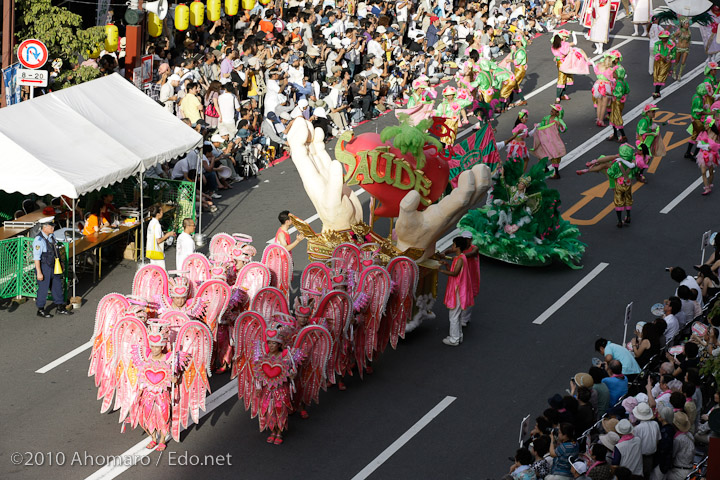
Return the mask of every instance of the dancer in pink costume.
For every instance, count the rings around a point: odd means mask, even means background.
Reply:
[[[596,125],[602,128],[606,127],[605,120],[608,108],[608,104],[614,88],[614,72],[616,67],[613,63],[615,58],[610,54],[606,54],[602,60],[598,64],[594,66],[594,72],[597,78],[592,88],[592,95],[596,108]]]
[[[423,74],[412,82],[412,89],[408,101],[407,108],[395,110],[395,115],[399,120],[403,114],[409,116],[411,125],[416,125],[423,120],[431,117],[433,113],[433,109],[434,101],[437,96],[436,90],[429,85],[429,78]]]
[[[713,191],[714,168],[719,165],[719,156],[720,143],[718,143],[719,131],[716,122],[713,117],[707,116],[704,121],[704,130],[697,136],[697,149],[696,160],[701,172],[701,176],[704,186],[702,195],[707,195]]]
[[[448,336],[442,340],[444,344],[450,346],[458,346],[463,342],[462,325],[463,318],[467,319],[467,314],[463,313],[474,305],[473,282],[466,256],[463,252],[469,248],[470,240],[463,237],[455,237],[450,253],[455,255],[451,265],[448,261],[443,262],[445,266],[440,272],[449,276],[445,295],[444,302],[449,311],[450,330]]]

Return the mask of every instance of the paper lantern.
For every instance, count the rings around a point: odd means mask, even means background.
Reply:
[[[204,15],[205,5],[198,0],[196,0],[191,3],[190,8],[190,22],[193,26],[197,27],[203,24],[204,20]]]
[[[222,8],[222,0],[207,0],[207,16],[209,21],[214,22],[220,19]]]
[[[95,59],[99,57],[102,49],[100,44],[99,46],[99,43],[92,51],[88,50],[86,50],[86,54],[88,58]]]
[[[242,0],[242,8],[245,10],[252,10],[254,7],[256,2],[254,1],[256,0]],[[268,4],[269,2],[269,0],[268,0]]]
[[[159,37],[162,33],[162,21],[157,15],[152,12],[148,12],[148,32],[151,37]]]
[[[229,16],[233,16],[237,14],[239,9],[239,0],[225,0],[224,5],[225,13]]]
[[[118,29],[115,25],[111,24],[107,24],[105,28],[106,38],[104,43],[104,47],[106,51],[111,53],[117,51],[119,42],[119,36]]]
[[[187,29],[189,25],[189,17],[190,15],[188,6],[184,4],[179,4],[175,9],[175,18],[174,22],[176,30],[183,31]]]

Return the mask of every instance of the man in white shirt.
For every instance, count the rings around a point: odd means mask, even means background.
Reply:
[[[385,28],[382,26],[378,26],[373,39],[367,42],[367,52],[368,56],[373,56],[377,58],[381,58],[384,54],[384,50],[380,42],[382,36],[385,32]]]
[[[184,157],[177,161],[172,171],[172,179],[189,181],[194,182],[194,179],[189,177],[188,172],[193,169],[197,169],[197,154],[195,150],[190,150]]]
[[[159,100],[171,114],[175,114],[175,105],[178,99],[175,90],[179,85],[181,78],[178,74],[174,74],[169,76],[165,84],[162,85],[159,95]]]
[[[219,116],[220,114],[219,121],[218,131],[220,135],[228,135],[233,138],[237,130],[235,118],[237,112],[241,111],[241,108],[236,96],[234,88],[230,82],[223,87],[224,90],[222,94],[218,96]]]
[[[195,221],[191,218],[185,218],[183,221],[183,232],[177,237],[176,244],[176,269],[180,270],[186,258],[195,251],[195,243],[191,235],[195,232]]]
[[[664,319],[667,325],[665,332],[665,336],[666,344],[672,342],[680,327],[679,325],[679,321],[676,315],[681,309],[681,303],[678,297],[673,296],[664,301]]]
[[[640,402],[632,411],[633,415],[640,422],[635,427],[633,431],[634,436],[640,439],[641,447],[641,453],[643,457],[643,470],[647,472],[651,471],[653,466],[653,458],[657,448],[657,444],[661,437],[660,431],[658,423],[654,421],[654,414],[651,407],[645,402]]]
[[[698,287],[697,281],[691,276],[686,274],[683,268],[677,266],[669,268],[671,278],[675,281],[680,285],[685,285],[692,290],[692,289],[696,289],[697,293],[696,299],[702,308],[703,302],[702,295]],[[677,288],[675,294],[677,296]]]

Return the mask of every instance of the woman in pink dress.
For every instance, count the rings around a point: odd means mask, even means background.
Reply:
[[[526,140],[530,134],[527,124],[528,118],[528,112],[526,109],[522,109],[519,113],[512,131],[513,136],[506,142],[507,146],[507,159],[518,162],[523,161],[523,171],[526,171],[529,161],[529,155]]]
[[[606,126],[604,121],[607,114],[609,100],[614,88],[614,71],[616,67],[613,65],[614,57],[608,54],[603,59],[601,62],[594,66],[594,71],[597,77],[597,79],[593,85],[592,90],[592,95],[596,108],[596,125],[602,128]]]
[[[573,75],[564,73],[560,68],[566,58],[570,53],[572,47],[576,44],[567,42],[570,35],[569,31],[564,29],[557,32],[552,38],[552,44],[551,51],[557,64],[558,70],[558,79],[556,91],[556,98],[555,102],[558,103],[562,100],[570,100],[570,98],[565,92],[566,87],[574,83]]]

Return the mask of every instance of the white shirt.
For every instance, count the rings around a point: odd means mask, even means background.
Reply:
[[[664,317],[664,319],[667,324],[667,328],[665,331],[666,344],[667,343],[671,342],[679,330],[679,324],[678,320],[676,316],[672,314],[669,314]]]
[[[171,113],[175,113],[174,109],[175,101],[173,100],[169,100],[169,98],[175,95],[175,90],[170,81],[168,81],[162,85],[160,90],[159,97],[159,101],[164,104],[166,109]]]
[[[407,2],[404,2],[404,6],[403,7],[399,7],[400,2],[399,1],[396,5],[396,18],[398,23],[406,22],[408,17],[408,9]]]
[[[304,73],[304,67],[300,66],[299,68],[295,68],[291,65],[288,69],[288,80],[290,83],[294,83],[299,85],[303,85]]]
[[[661,437],[658,423],[650,419],[650,421],[642,421],[634,428],[633,432],[634,436],[640,439],[641,443],[641,453],[644,455],[650,455],[655,453],[657,448],[657,444]]]
[[[223,94],[219,95],[218,100],[219,112],[223,120],[223,123],[234,123],[236,113],[240,106],[235,95],[228,92],[224,92]]]
[[[696,299],[702,308],[703,305],[702,300],[702,293],[700,288],[697,282],[693,277],[688,275],[686,278],[681,281],[679,285],[684,285],[693,290],[697,291]],[[675,294],[677,296],[677,288]]]
[[[147,240],[146,251],[157,251],[164,252],[164,243],[158,243],[158,239],[162,238],[163,235],[162,228],[159,222],[156,218],[152,218],[148,224],[147,233]]]
[[[176,251],[176,269],[180,269],[184,262],[187,257],[194,252],[195,248],[195,243],[191,235],[183,232],[177,236]]]
[[[374,56],[380,58],[382,58],[384,51],[380,43],[372,39],[367,44],[367,52],[368,56]]]
[[[192,150],[187,152],[186,156],[178,161],[173,168],[172,173],[172,179],[184,179],[185,174],[187,174],[191,169],[195,169],[197,166],[197,156],[196,151]]]

